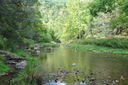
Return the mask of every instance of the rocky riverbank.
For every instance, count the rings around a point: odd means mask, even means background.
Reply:
[[[26,58],[20,57],[17,55],[6,51],[0,50],[1,57],[2,56],[5,58],[2,60],[4,63],[5,64],[11,66],[11,71],[6,72],[5,73],[1,73],[1,75],[7,75],[8,73],[9,72],[9,73],[12,72],[17,69],[23,69],[27,63]]]

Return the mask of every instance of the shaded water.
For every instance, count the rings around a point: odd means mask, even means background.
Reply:
[[[18,69],[17,71],[13,65],[11,66],[11,70],[5,73],[6,74],[1,77],[0,78],[0,85],[10,85],[10,80],[16,76],[18,72]]]
[[[103,83],[106,85],[109,83],[109,85],[113,84],[120,85],[128,85],[128,57],[119,56],[115,55],[111,55],[103,53],[95,53],[88,51],[75,49],[69,48],[64,48],[63,44],[62,46],[61,44],[60,47],[56,47],[54,48],[54,52],[50,52],[46,53],[43,52],[43,48],[41,49],[41,53],[39,56],[45,71],[46,71],[49,77],[45,80],[46,82],[44,83],[48,83],[48,81],[54,80],[56,80],[56,78],[62,82],[64,82],[57,85],[80,85],[79,84],[82,80],[85,82],[84,84],[81,84],[82,85],[90,85],[103,85]],[[49,76],[52,75],[54,76]],[[56,85],[58,84],[54,84]]]

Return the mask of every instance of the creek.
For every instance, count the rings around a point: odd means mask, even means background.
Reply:
[[[43,48],[40,49],[41,53],[39,56],[40,59],[44,68],[44,71],[48,73],[50,77],[47,79],[45,80],[48,82],[44,82],[45,84],[43,85],[49,85],[51,82],[51,84],[56,85],[78,85],[81,83],[81,85],[103,85],[103,84],[107,85],[111,84],[122,85],[128,85],[128,57],[116,55],[114,55],[103,53],[96,53],[88,51],[76,49],[69,48],[64,45],[61,45],[57,47],[54,47],[54,52],[43,52]],[[50,75],[54,75],[55,76],[50,76]],[[82,84],[81,80],[82,81],[84,82]],[[56,84],[52,84],[54,83],[56,83]]]
[[[42,63],[42,67],[45,69],[41,72],[44,72],[46,75],[43,81],[43,85],[109,85],[113,84],[118,85],[128,85],[128,57],[116,55],[114,55],[103,53],[96,53],[89,51],[76,49],[70,48],[65,45],[59,45],[55,46],[51,45],[52,48],[54,48],[54,51],[50,52],[51,51],[44,52],[44,47],[40,48],[40,52],[41,54],[37,56]],[[16,74],[12,74],[8,76],[3,76],[0,80],[0,85],[9,85],[9,82],[7,83],[6,84],[4,80],[8,81],[8,77],[9,79]]]

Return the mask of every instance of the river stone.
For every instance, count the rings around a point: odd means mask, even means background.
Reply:
[[[23,60],[25,61],[21,61],[21,62],[16,64],[15,67],[17,69],[23,69],[27,63],[27,61]]]
[[[0,50],[0,54],[6,58],[17,57],[19,57],[17,55],[6,51]]]
[[[76,64],[77,63],[73,63],[72,66],[75,66]]]
[[[34,50],[39,50],[41,48],[39,47],[34,47]]]
[[[43,45],[39,45],[39,47],[43,47]]]
[[[0,49],[0,54],[8,54],[8,52],[1,50]]]
[[[101,52],[94,50],[91,52],[98,53],[103,53]]]
[[[10,65],[14,64],[18,63],[13,60],[9,60],[4,63],[8,64],[12,64]]]
[[[35,53],[38,55],[40,54],[40,51],[37,50]]]

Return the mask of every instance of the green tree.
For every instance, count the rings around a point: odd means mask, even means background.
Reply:
[[[90,2],[88,7],[89,7],[90,14],[93,16],[97,16],[98,14],[98,12],[103,12],[105,13],[110,12],[111,13],[113,9],[114,11],[116,7],[115,2],[118,0],[92,0],[94,1]]]
[[[118,8],[119,10],[118,15],[117,13],[114,17],[113,16],[111,20],[112,24],[111,22],[110,27],[113,29],[117,29],[116,35],[117,33],[117,35],[125,33],[126,36],[128,33],[128,28],[127,30],[128,26],[128,22],[127,24],[128,20],[128,1],[127,0],[121,1],[120,0],[116,3],[118,3]]]
[[[17,48],[18,48],[20,43],[23,43],[24,38],[29,39],[33,39],[34,35],[33,37],[34,32],[36,35],[36,31],[38,31],[41,27],[42,22],[40,20],[41,16],[39,11],[35,10],[37,9],[37,5],[39,5],[39,4],[38,0],[8,0],[10,1],[5,0],[3,1],[1,1],[0,6],[0,21],[1,19],[0,25],[1,23],[0,28],[0,34],[6,41],[4,42],[3,40],[4,44],[4,48],[0,48],[2,49],[15,50]],[[30,35],[31,34],[33,35]]]

